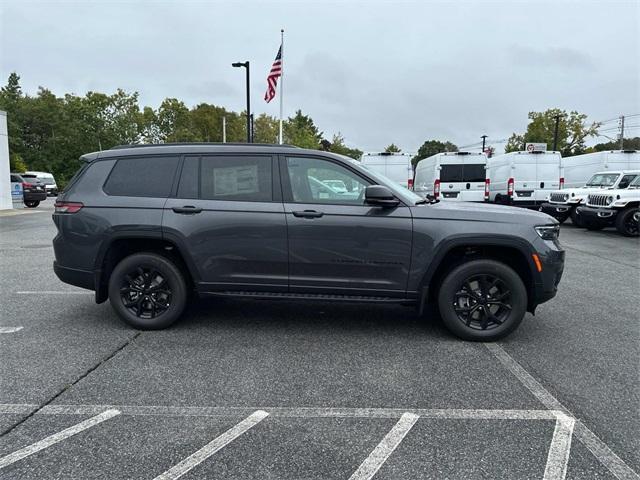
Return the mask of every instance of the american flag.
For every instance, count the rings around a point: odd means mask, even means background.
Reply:
[[[281,45],[277,54],[267,79],[268,86],[264,96],[264,100],[268,103],[276,96],[276,90],[278,79],[282,74],[282,61],[281,57],[282,47]]]

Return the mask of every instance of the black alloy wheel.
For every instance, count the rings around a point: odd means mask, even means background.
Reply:
[[[502,325],[512,311],[511,300],[511,291],[502,279],[492,274],[479,274],[470,277],[464,281],[460,289],[455,294],[453,306],[458,318],[466,327],[478,330],[492,330]]]
[[[171,288],[163,275],[151,266],[147,265],[140,265],[132,271],[124,275],[120,291],[121,300],[125,308],[138,317],[145,319],[152,319],[162,314],[171,306],[172,294]]]

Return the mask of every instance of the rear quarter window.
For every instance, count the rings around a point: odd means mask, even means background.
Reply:
[[[170,195],[175,173],[179,158],[175,156],[150,156],[146,157],[129,157],[118,159],[103,187],[104,192],[112,196],[156,197],[165,198]]]

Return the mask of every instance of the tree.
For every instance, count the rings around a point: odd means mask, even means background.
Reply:
[[[556,117],[559,117],[558,132],[558,149],[565,157],[585,153],[585,139],[596,135],[600,124],[596,122],[590,124],[586,123],[587,115],[574,111],[568,112],[555,108],[540,112],[529,112],[528,117],[530,121],[527,127],[527,131],[522,135],[515,133],[510,137],[505,148],[505,152],[523,150],[526,143],[532,142],[546,143],[549,149],[553,148]]]
[[[285,143],[304,148],[319,149],[323,134],[319,130],[315,125],[312,119],[308,116],[302,114],[301,110],[297,110],[294,116],[287,119],[283,126]]]
[[[190,120],[189,110],[183,102],[175,98],[166,98],[159,107],[157,114],[158,127],[162,141],[167,142],[183,142],[194,141],[196,136],[191,127],[192,127]]]
[[[343,155],[359,160],[361,157],[363,152],[361,150],[354,148],[350,148],[345,145],[343,136],[339,132],[333,135],[332,139],[330,142],[325,139],[321,141],[322,145],[321,149],[324,150]]]
[[[438,153],[447,152],[458,152],[458,147],[454,144],[448,141],[443,142],[438,140],[430,140],[424,142],[422,146],[418,150],[417,155],[412,158],[412,163],[414,167],[420,160],[434,155]]]
[[[597,152],[602,151],[614,150],[618,150],[620,146],[620,142],[618,140],[614,140],[609,142],[597,144],[587,150],[587,154],[593,151]],[[636,137],[632,138],[628,138],[624,139],[623,145],[624,149],[633,150],[640,150],[640,137]]]
[[[254,119],[254,143],[278,143],[279,139],[279,121],[273,117],[263,113]]]
[[[393,143],[384,148],[384,152],[391,153],[400,153],[401,151],[401,149]]]

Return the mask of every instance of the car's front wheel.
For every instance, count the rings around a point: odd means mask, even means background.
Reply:
[[[166,328],[176,321],[180,316],[185,308],[187,297],[187,289],[184,276],[176,264],[166,257],[152,253],[139,253],[128,256],[118,263],[112,272],[109,281],[109,299],[113,308],[124,321],[135,328],[146,330],[152,330]]]
[[[438,295],[438,307],[445,326],[454,334],[462,339],[474,341],[491,341],[504,337],[516,329],[521,322],[526,312],[527,300],[527,291],[521,278],[511,267],[497,261],[485,259],[480,259],[468,262],[455,268],[447,274],[442,283]]]
[[[615,224],[617,231],[623,235],[632,237],[640,235],[640,231],[639,227],[640,221],[640,207],[631,207],[624,210],[617,215]]]

